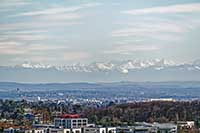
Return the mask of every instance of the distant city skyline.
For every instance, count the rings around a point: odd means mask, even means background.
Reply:
[[[103,62],[117,60],[139,59],[143,60],[154,59],[163,59],[172,60],[176,62],[189,62],[200,59],[200,41],[199,37],[200,33],[200,0],[175,0],[171,1],[155,0],[125,0],[127,1],[113,0],[108,1],[92,0],[78,1],[70,0],[66,1],[56,0],[44,0],[40,1],[26,0],[2,0],[0,6],[0,66],[20,64],[27,61],[32,62],[55,65],[67,65],[75,63],[80,63]]]

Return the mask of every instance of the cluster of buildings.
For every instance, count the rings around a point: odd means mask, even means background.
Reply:
[[[86,118],[82,118],[77,114],[65,114],[54,119],[54,124],[33,124],[31,129],[25,130],[23,131],[18,129],[10,128],[4,130],[4,133],[17,133],[15,132],[22,133],[177,133],[178,126],[182,126],[183,127],[187,126],[190,127],[194,126],[194,122],[180,122],[179,125],[171,123],[152,123],[140,122],[136,122],[133,126],[105,127],[98,125],[92,124],[88,124],[88,119]]]

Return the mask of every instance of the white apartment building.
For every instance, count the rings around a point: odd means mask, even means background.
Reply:
[[[106,133],[106,128],[98,127],[87,127],[83,129],[83,133]]]
[[[43,129],[32,129],[30,130],[26,130],[25,133],[45,133],[45,130]]]
[[[79,128],[86,127],[88,123],[88,119],[86,118],[80,118],[80,116],[75,114],[75,115],[74,115],[67,114],[63,115],[60,117],[54,119],[54,121],[55,127],[59,128],[59,127],[63,128],[67,128],[74,129]]]
[[[81,128],[70,129],[58,128],[49,128],[51,129],[47,129],[45,133],[82,133],[82,132]]]
[[[107,127],[106,129],[106,133],[116,133],[116,127]]]

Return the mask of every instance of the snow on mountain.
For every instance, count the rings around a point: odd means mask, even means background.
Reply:
[[[20,65],[16,65],[16,67],[30,68],[35,69],[33,68],[39,69],[44,69],[53,67],[50,65],[45,65],[40,63],[36,64],[34,63],[26,62]]]
[[[104,70],[102,71],[106,70],[104,71],[108,70],[112,70],[113,69],[115,65],[111,63],[95,63],[96,67],[100,70]]]
[[[25,82],[85,82],[103,82],[126,81],[184,81],[190,81],[194,80],[196,81],[200,81],[200,64],[196,61],[193,63],[176,63],[172,61],[163,59],[153,59],[151,60],[134,60],[120,61],[100,62],[96,62],[88,64],[84,64],[78,63],[70,65],[56,66],[46,64],[38,63],[34,63],[26,62],[20,65],[12,66],[0,66],[0,81]]]
[[[54,69],[59,71],[70,72],[100,72],[117,71],[121,73],[127,74],[130,70],[141,70],[149,68],[156,70],[163,70],[161,69],[176,67],[180,69],[194,70],[200,70],[200,61],[196,61],[192,64],[178,64],[170,60],[160,59],[154,59],[150,60],[132,60],[116,62],[98,62],[92,63],[88,65],[83,64],[79,63],[70,65],[59,66],[55,66],[47,65],[39,63],[32,63],[26,62],[20,65],[15,66],[17,67],[33,69]]]
[[[153,68],[157,70],[160,70],[165,68],[166,67],[173,66],[176,64],[172,61],[168,60],[161,59],[163,60],[157,59],[153,59],[155,60],[142,60],[144,61],[138,60],[129,60],[129,61],[125,63],[120,65],[119,67],[119,71],[120,69],[122,73],[128,73],[129,70],[134,69],[138,69]]]
[[[195,66],[196,69],[200,70],[200,66]]]

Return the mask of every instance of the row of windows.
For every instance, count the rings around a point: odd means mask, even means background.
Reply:
[[[87,122],[87,120],[83,119],[79,119],[77,120],[72,120],[72,122],[78,122],[76,121],[81,122]]]

